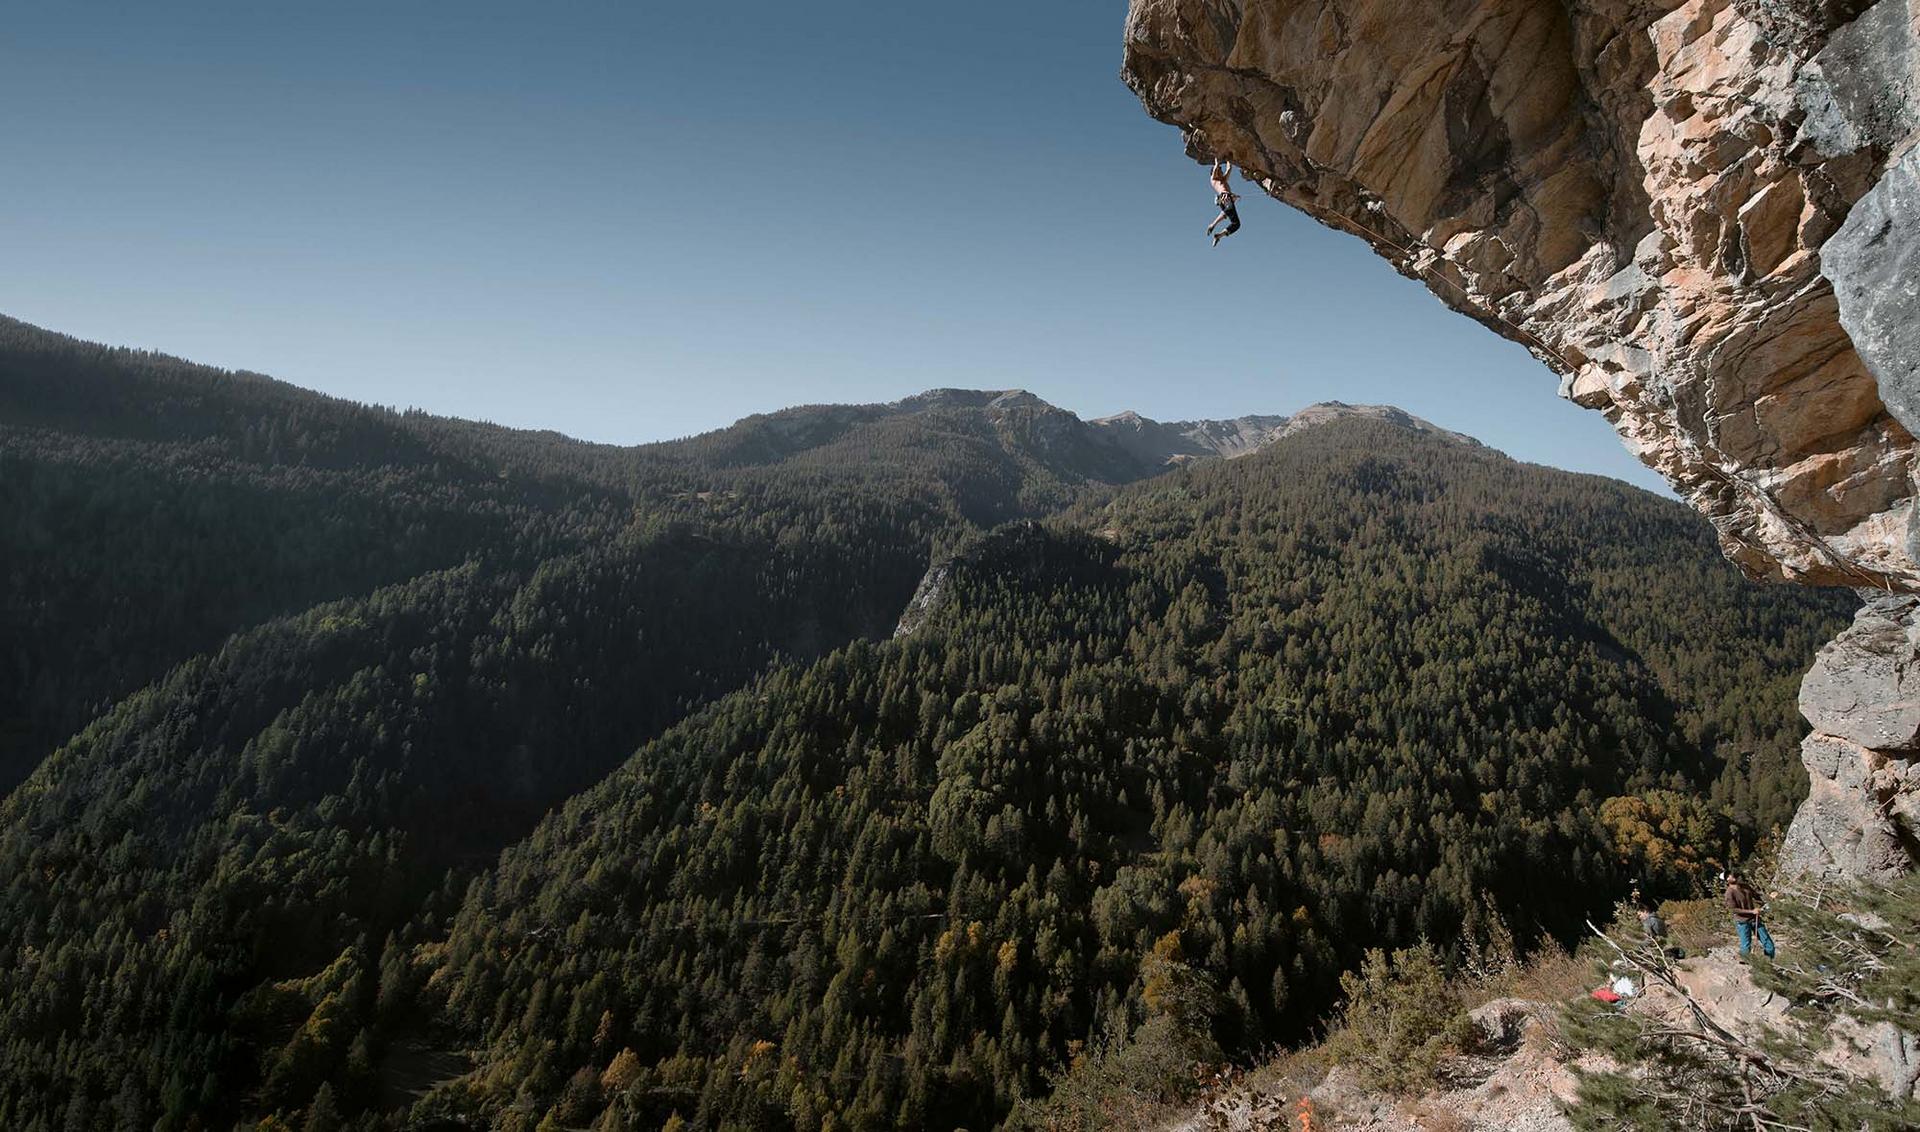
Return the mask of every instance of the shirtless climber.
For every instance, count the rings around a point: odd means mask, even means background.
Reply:
[[[1239,198],[1230,188],[1231,165],[1217,157],[1211,170],[1211,181],[1221,213],[1206,228],[1216,247],[1221,240],[1237,231],[1241,227],[1234,202]],[[1217,233],[1214,228],[1224,220],[1228,225]]]

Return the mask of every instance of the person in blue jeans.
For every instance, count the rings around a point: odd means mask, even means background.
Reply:
[[[1739,875],[1728,876],[1725,899],[1728,907],[1733,913],[1739,945],[1739,954],[1744,959],[1750,955],[1753,942],[1757,938],[1766,957],[1771,960],[1775,955],[1775,945],[1761,919],[1759,896]]]

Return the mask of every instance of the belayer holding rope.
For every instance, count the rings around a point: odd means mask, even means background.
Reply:
[[[1726,883],[1725,902],[1734,917],[1740,957],[1743,961],[1749,958],[1754,938],[1758,938],[1765,956],[1770,960],[1775,957],[1775,945],[1762,920],[1761,908],[1762,902],[1758,893],[1743,877],[1736,873],[1723,874]]]
[[[1237,231],[1241,227],[1234,202],[1239,198],[1230,187],[1231,164],[1217,157],[1212,166],[1211,181],[1221,213],[1206,227],[1215,247],[1221,240]],[[1215,228],[1224,221],[1228,225],[1222,230],[1216,232]]]

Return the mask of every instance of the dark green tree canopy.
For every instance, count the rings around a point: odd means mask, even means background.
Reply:
[[[1356,420],[1320,425],[1249,458],[1157,473],[1090,441],[1050,406],[948,390],[888,406],[806,406],[672,444],[625,449],[335,401],[271,381],[0,324],[0,838],[0,1127],[209,1128],[272,1112],[288,1127],[352,1127],[456,1112],[500,1122],[901,1127],[991,1124],[1082,1050],[1157,1033],[1170,1049],[1236,1054],[1312,1032],[1365,949],[1431,940],[1443,956],[1459,948],[1489,901],[1527,935],[1561,934],[1616,897],[1672,826],[1746,845],[1786,818],[1802,790],[1793,694],[1799,672],[1845,612],[1845,595],[1759,590],[1739,579],[1691,512],[1614,482],[1518,465],[1486,449]],[[940,563],[910,635],[891,634],[931,562]]]

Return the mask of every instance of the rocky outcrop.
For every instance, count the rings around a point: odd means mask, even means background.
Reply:
[[[898,621],[893,635],[897,638],[911,636],[931,617],[945,599],[952,570],[951,561],[940,561],[932,564],[922,578]]]
[[[1277,441],[1328,422],[1356,418],[1377,421],[1418,433],[1478,447],[1480,442],[1464,434],[1448,430],[1390,405],[1351,405],[1335,400],[1308,406],[1289,416],[1259,415],[1220,420],[1158,422],[1132,411],[1092,420],[1087,424],[1141,461],[1157,466],[1215,457],[1231,459],[1250,455]]]
[[[1255,453],[1281,435],[1290,420],[1284,416],[1254,415],[1225,420],[1158,422],[1131,410],[1115,415],[1091,420],[1089,424],[1105,433],[1113,441],[1142,460],[1162,464],[1200,458],[1218,457],[1233,458]]]
[[[1915,598],[1887,595],[1870,599],[1849,628],[1822,650],[1801,688],[1800,708],[1814,729],[1802,749],[1811,780],[1809,796],[1790,826],[1782,852],[1782,867],[1787,873],[1891,879],[1911,869],[1920,857],[1920,627],[1915,624]]]
[[[1369,243],[1402,273],[1421,280],[1443,301],[1529,349],[1560,376],[1562,394],[1607,416],[1631,449],[1712,520],[1727,554],[1753,577],[1920,593],[1914,430],[1920,427],[1920,146],[1920,0],[1133,0],[1126,27],[1125,76],[1153,115],[1183,128],[1193,157],[1226,156],[1267,193]],[[1809,744],[1816,782],[1832,748]],[[1861,764],[1862,782],[1883,782],[1886,766]]]
[[[1336,1066],[1310,1094],[1319,1110],[1342,1115],[1333,1127],[1370,1132],[1419,1132],[1439,1128],[1476,1132],[1572,1132],[1574,1125],[1564,1111],[1577,1098],[1578,1078],[1561,1042],[1554,1037],[1556,1005],[1502,997],[1471,1010],[1472,1047],[1447,1062],[1441,1072],[1446,1085],[1410,1100],[1378,1094],[1361,1084],[1351,1070]]]

